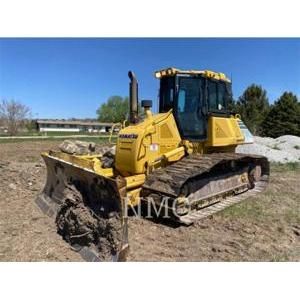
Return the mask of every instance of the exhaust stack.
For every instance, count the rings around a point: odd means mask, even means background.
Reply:
[[[136,124],[138,121],[138,83],[135,74],[131,71],[129,71],[128,74],[129,80],[130,78],[129,93],[129,122],[132,124]]]

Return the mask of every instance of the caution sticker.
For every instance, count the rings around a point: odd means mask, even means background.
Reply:
[[[158,151],[159,147],[159,145],[157,144],[150,144],[150,151]]]

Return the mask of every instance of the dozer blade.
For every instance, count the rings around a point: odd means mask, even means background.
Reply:
[[[86,261],[125,261],[128,248],[128,237],[127,220],[123,211],[124,207],[121,201],[126,194],[125,181],[120,177],[114,179],[102,176],[90,169],[64,160],[56,156],[49,152],[42,155],[47,168],[47,179],[46,184],[43,190],[36,199],[36,203],[44,213],[55,219],[58,233],[70,244],[73,249],[79,252]]]

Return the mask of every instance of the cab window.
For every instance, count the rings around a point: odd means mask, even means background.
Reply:
[[[213,80],[208,80],[208,99],[207,97],[208,103],[209,111],[226,111],[227,107],[227,103],[230,96],[228,89],[226,87],[225,82]]]
[[[166,78],[162,78],[160,84],[160,95],[159,99],[160,99],[159,111],[162,112],[166,112],[173,108],[174,96],[174,77],[164,77]]]

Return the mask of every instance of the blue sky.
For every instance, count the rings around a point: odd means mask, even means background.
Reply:
[[[9,99],[13,98],[31,107],[33,117],[44,118],[72,118],[96,117],[96,109],[111,95],[128,96],[128,70],[133,70],[138,78],[140,99],[152,99],[156,107],[158,88],[158,82],[153,75],[154,71],[166,67],[172,66],[185,69],[209,69],[222,72],[233,78],[233,92],[236,99],[250,83],[261,84],[267,91],[271,103],[279,97],[283,91],[288,90],[300,96],[300,39],[201,39],[86,39],[0,39],[0,98]]]

